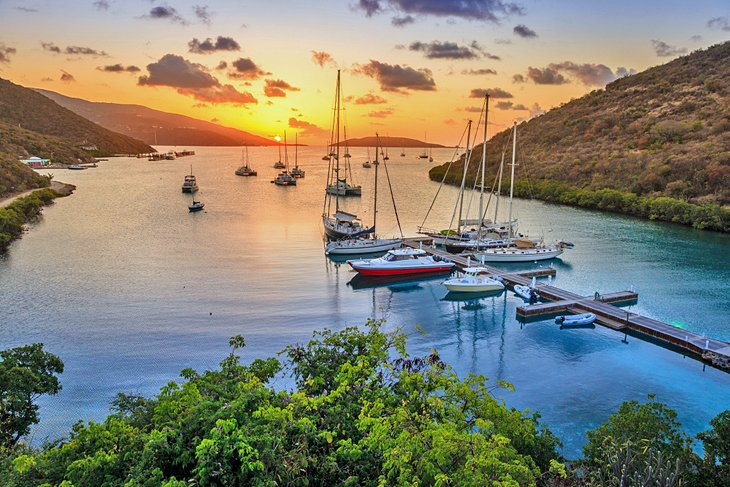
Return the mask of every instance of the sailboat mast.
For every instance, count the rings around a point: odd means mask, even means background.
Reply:
[[[486,154],[488,111],[489,94],[485,94],[485,114],[484,119],[483,142],[482,152],[481,171],[481,186],[479,204],[480,225],[479,229],[480,235],[484,222],[484,207],[483,203],[484,195],[485,175],[486,165]]]
[[[457,233],[461,235],[461,228],[463,212],[463,204],[465,184],[467,173],[471,155],[470,146],[470,138],[472,121],[469,119],[467,127],[467,136],[466,149],[464,161],[464,168],[460,191],[459,215],[459,219],[457,223]]]
[[[288,173],[289,168],[288,163],[288,155],[287,144],[286,131],[284,131],[284,144],[285,164],[285,169]]]
[[[503,151],[499,168],[498,180],[497,193],[495,201],[494,222],[498,222],[498,214],[499,204],[501,196],[501,189],[503,170],[504,160],[506,149],[506,145]]]
[[[376,226],[377,208],[377,199],[378,177],[378,169],[379,165],[378,156],[379,136],[376,132],[376,155],[374,163],[375,166],[374,195],[373,224],[374,238],[376,237],[375,230]]]
[[[513,131],[513,143],[512,158],[511,171],[510,188],[509,209],[508,218],[509,236],[510,240],[513,236],[512,223],[512,208],[513,200],[514,178],[515,174],[516,152],[517,126],[517,124],[515,120]]]
[[[337,79],[335,103],[336,119],[335,142],[335,157],[336,161],[335,176],[335,192],[336,212],[339,211],[339,171],[340,149],[340,136],[339,132],[340,128],[340,69],[337,72]]]
[[[298,168],[298,134],[299,133],[295,132],[295,167]]]

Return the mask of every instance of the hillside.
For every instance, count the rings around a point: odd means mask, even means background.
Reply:
[[[86,145],[96,146],[99,150],[83,151],[90,156],[111,155],[119,153],[134,153],[151,152],[153,149],[139,140],[107,130],[61,106],[44,96],[30,89],[12,83],[0,78],[0,122],[25,129],[42,135],[57,137],[65,144],[75,147]],[[0,146],[0,151],[8,151],[7,147]],[[22,140],[17,140],[18,144],[25,147]],[[33,154],[47,157],[51,154]],[[13,152],[15,156],[25,155]]]
[[[598,191],[612,190],[650,199],[662,197],[692,204],[730,205],[730,41],[610,83],[604,90],[596,90],[518,126],[518,181],[528,176],[539,198],[591,207],[561,196],[562,192],[570,190]],[[494,174],[511,130],[504,130],[487,143],[489,174]],[[454,165],[448,177],[450,182],[457,182],[463,166],[461,162]],[[436,181],[441,179],[447,167],[443,165],[432,169],[429,176]],[[480,158],[481,145],[474,150],[473,160]],[[475,163],[470,170],[472,178],[477,168]],[[609,209],[624,212],[619,206]]]
[[[6,154],[0,154],[0,198],[15,193],[20,193],[26,190],[48,186],[51,183],[49,179],[40,175],[25,165],[15,160]]]
[[[384,147],[409,148],[443,148],[446,146],[421,141],[414,139],[402,137],[394,137],[380,136],[380,144]],[[374,147],[376,144],[376,137],[369,137],[351,139],[341,142],[341,145],[347,145],[351,147]]]
[[[40,93],[51,99],[60,105],[106,128],[143,141],[148,144],[165,145],[210,146],[234,146],[247,145],[258,146],[275,145],[277,142],[247,132],[177,114],[159,111],[139,105],[95,102],[69,97],[49,90],[35,89]]]

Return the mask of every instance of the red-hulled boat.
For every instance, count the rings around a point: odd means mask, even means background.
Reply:
[[[453,268],[455,264],[449,260],[436,256],[428,255],[424,250],[418,249],[403,248],[399,249],[391,250],[382,257],[373,259],[351,260],[347,262],[352,268],[361,274],[367,276],[383,276],[428,273],[450,272]]]

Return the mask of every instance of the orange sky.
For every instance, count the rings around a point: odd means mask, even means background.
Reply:
[[[25,86],[40,87],[88,100],[138,104],[220,123],[267,137],[295,128],[304,144],[324,144],[328,134],[337,67],[343,69],[343,92],[352,98],[345,104],[349,137],[380,134],[418,138],[454,146],[467,118],[479,117],[468,110],[482,105],[477,90],[491,91],[490,135],[512,123],[601,87],[621,74],[668,61],[686,52],[726,40],[730,34],[726,2],[716,1],[683,2],[651,0],[639,3],[621,0],[602,5],[576,1],[515,2],[435,0],[305,1],[248,2],[218,1],[205,2],[132,0],[71,1],[59,2],[50,0],[0,1],[0,76]]]

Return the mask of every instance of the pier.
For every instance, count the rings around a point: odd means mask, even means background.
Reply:
[[[596,314],[596,322],[609,328],[649,341],[656,342],[697,358],[719,369],[730,372],[730,343],[708,337],[644,316],[621,309],[617,305],[635,304],[638,300],[638,294],[632,290],[590,296],[586,297],[545,283],[536,283],[535,288],[541,298],[549,301],[533,304],[525,304],[516,308],[517,320],[527,321],[565,313],[579,314],[588,312]],[[516,284],[530,286],[532,277],[555,276],[555,270],[549,266],[520,271],[508,271],[467,259],[459,255],[453,255],[432,246],[430,238],[407,238],[402,245],[412,248],[420,248],[430,254],[449,259],[461,268],[471,265],[483,267],[488,274],[500,277],[505,284],[513,288]]]

